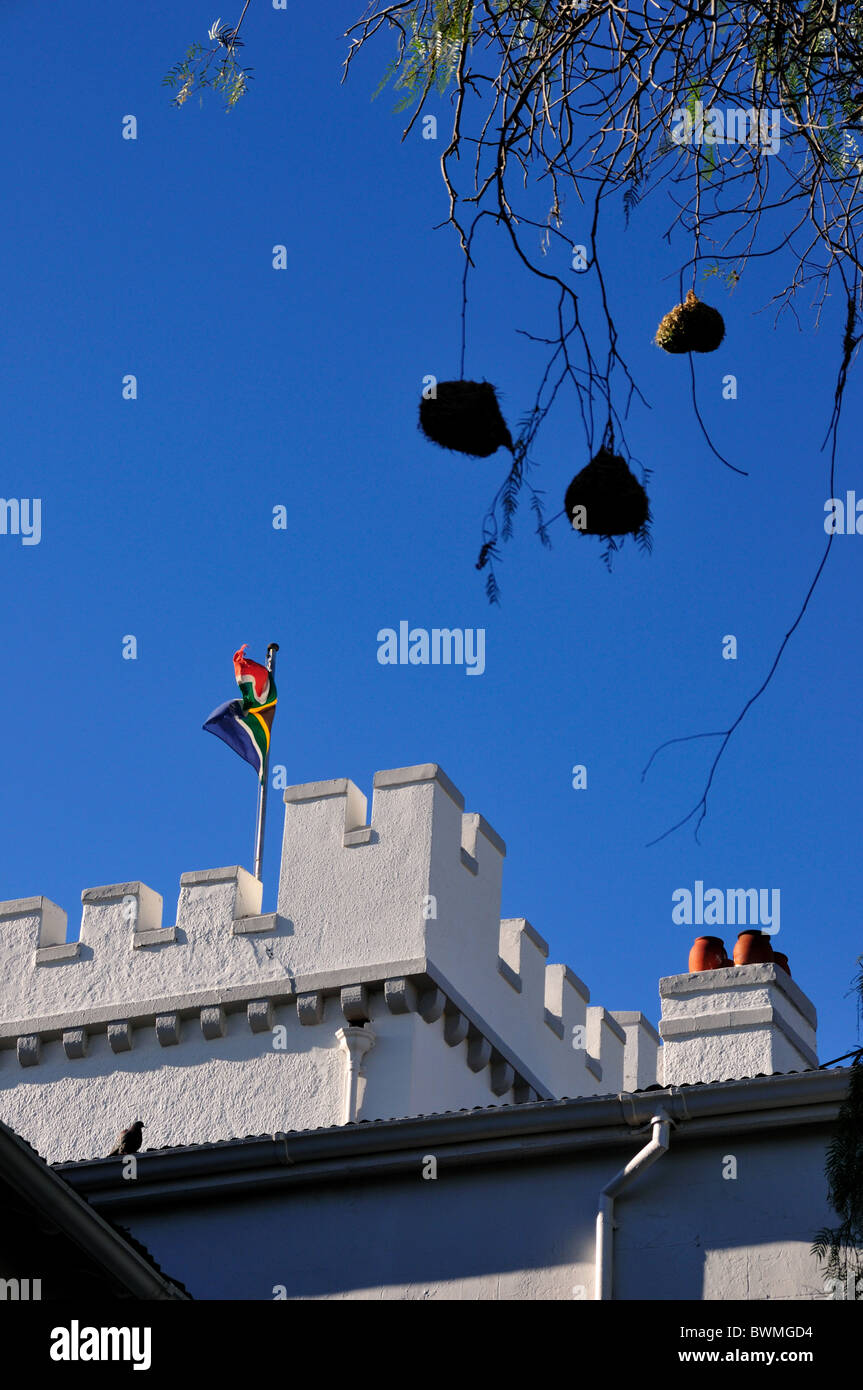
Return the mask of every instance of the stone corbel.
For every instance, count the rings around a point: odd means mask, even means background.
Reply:
[[[397,1015],[406,1014],[416,1011],[417,1007],[417,991],[411,981],[403,977],[385,981],[384,988],[385,1001],[390,1012]]]
[[[271,1032],[273,1024],[273,1005],[269,999],[249,1001],[247,1008],[247,1017],[251,1031],[255,1033]]]
[[[133,1032],[130,1022],[126,1020],[113,1022],[107,1025],[107,1035],[110,1048],[115,1054],[132,1050]]]
[[[88,1048],[88,1034],[84,1027],[64,1031],[62,1035],[63,1046],[66,1057],[71,1060],[81,1059],[87,1056]]]
[[[343,1014],[348,1024],[362,1025],[369,1020],[369,1009],[368,990],[364,984],[341,987],[340,996],[340,1003]]]
[[[444,1039],[446,1044],[451,1047],[459,1045],[468,1036],[469,1023],[467,1018],[454,1006],[447,1005],[444,1010]]]
[[[22,1067],[37,1066],[41,1059],[41,1040],[38,1034],[18,1036],[16,1050],[19,1063]]]
[[[468,1033],[467,1064],[471,1071],[478,1073],[485,1069],[491,1059],[491,1043],[478,1032],[471,1028]]]
[[[155,1019],[155,1031],[158,1042],[162,1046],[179,1045],[181,1033],[181,1021],[178,1013],[158,1014]]]
[[[322,1021],[324,1008],[323,994],[320,990],[311,992],[301,993],[297,996],[296,1004],[299,1023],[305,1026],[313,1026],[318,1024]]]
[[[200,1013],[200,1021],[203,1035],[206,1041],[213,1041],[225,1036],[226,1028],[224,1009],[219,1005],[215,1006],[202,1007]]]

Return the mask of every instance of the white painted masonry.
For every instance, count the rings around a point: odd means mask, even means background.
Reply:
[[[640,1013],[625,1014],[626,1029],[606,1009],[590,1005],[590,991],[567,965],[547,964],[548,946],[526,918],[500,919],[503,841],[480,814],[464,812],[464,799],[440,768],[431,764],[377,773],[370,820],[365,797],[349,779],[287,788],[277,911],[261,914],[263,885],[239,866],[183,874],[175,923],[162,927],[162,896],[138,881],[84,890],[79,940],[68,943],[66,912],[43,896],[0,903],[0,1116],[51,1161],[100,1155],[114,1141],[120,1116],[142,1115],[147,1148],[343,1124],[349,1104],[356,1119],[381,1119],[467,1107],[519,1104],[540,1097],[596,1095],[622,1089],[626,1074],[647,1084],[657,1076],[658,1036]]]
[[[661,1035],[664,1041],[664,1084],[669,1085],[725,1080],[781,1072],[799,1071],[818,1067],[816,1049],[816,1013],[813,1005],[787,973],[774,963],[723,968],[659,980],[662,1003]]]
[[[465,813],[462,795],[438,766],[428,764],[377,773],[370,818],[363,793],[347,779],[290,787],[284,792],[285,818],[276,912],[262,913],[262,884],[239,866],[183,874],[175,923],[162,926],[162,897],[139,881],[85,889],[79,940],[66,943],[66,912],[43,896],[0,903],[0,1116],[51,1161],[92,1158],[108,1151],[120,1124],[141,1115],[147,1149],[485,1106],[508,1106],[546,1098],[600,1096],[665,1084],[731,1079],[816,1066],[815,1011],[798,986],[774,966],[735,967],[661,980],[661,1037],[642,1013],[592,1005],[587,987],[567,965],[548,963],[548,945],[526,918],[500,918],[504,841],[479,813]]]
[[[669,1117],[669,1151],[615,1199],[613,1298],[815,1298],[827,1296],[810,1247],[814,1232],[828,1221],[824,1153],[847,1080],[845,1072],[817,1070],[815,1008],[797,984],[776,965],[732,966],[662,978],[659,1033],[641,1012],[604,1009],[568,965],[548,963],[549,947],[526,917],[500,917],[504,842],[435,764],[378,772],[371,805],[349,779],[288,787],[276,910],[262,914],[263,885],[239,866],[183,874],[175,923],[162,926],[162,897],[139,881],[84,890],[79,940],[67,943],[67,913],[43,896],[0,903],[0,1117],[51,1162],[64,1162],[63,1176],[101,1212],[130,1226],[168,1272],[201,1298],[593,1298],[598,1195],[646,1143],[652,1115]],[[118,1158],[105,1158],[120,1127],[140,1115],[146,1126],[134,1182],[122,1180]]]
[[[100,1212],[130,1228],[168,1272],[200,1299],[513,1300],[589,1300],[595,1298],[595,1226],[599,1193],[644,1145],[657,1107],[669,1116],[672,1138],[666,1155],[618,1196],[615,1205],[613,1297],[619,1300],[810,1300],[836,1296],[810,1248],[815,1230],[834,1221],[827,1198],[824,1152],[848,1081],[841,1069],[704,1085],[439,1115],[141,1154],[136,1183],[119,1182],[113,1158],[63,1166],[62,1176]],[[429,1178],[428,1155],[436,1158],[436,1175]]]

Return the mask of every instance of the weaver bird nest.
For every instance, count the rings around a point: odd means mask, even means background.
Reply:
[[[442,447],[474,457],[485,458],[493,454],[502,446],[512,449],[512,437],[500,410],[494,386],[489,383],[459,380],[436,383],[433,396],[420,400],[419,425],[428,439]]]
[[[656,344],[668,353],[677,354],[692,352],[702,353],[715,351],[723,340],[725,332],[724,321],[719,311],[699,300],[691,288],[684,303],[676,305],[660,322],[655,338]]]

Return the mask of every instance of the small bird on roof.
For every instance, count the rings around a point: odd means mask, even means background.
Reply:
[[[115,1148],[111,1150],[109,1156],[119,1155],[123,1156],[136,1153],[141,1147],[143,1122],[137,1119],[131,1126],[120,1134]]]

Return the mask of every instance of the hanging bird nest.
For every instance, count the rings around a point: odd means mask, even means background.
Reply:
[[[723,340],[725,331],[724,321],[718,310],[699,300],[690,288],[683,304],[679,304],[663,317],[656,332],[655,343],[668,353],[677,354],[692,352],[711,352],[716,350]]]
[[[573,528],[585,534],[608,538],[630,534],[646,537],[650,514],[647,494],[622,457],[605,447],[573,479],[566,491],[564,507]]]
[[[448,381],[436,383],[434,397],[420,401],[419,426],[428,439],[442,447],[474,457],[484,458],[493,454],[502,446],[512,449],[513,445],[510,433],[499,407],[494,386],[488,382]]]

